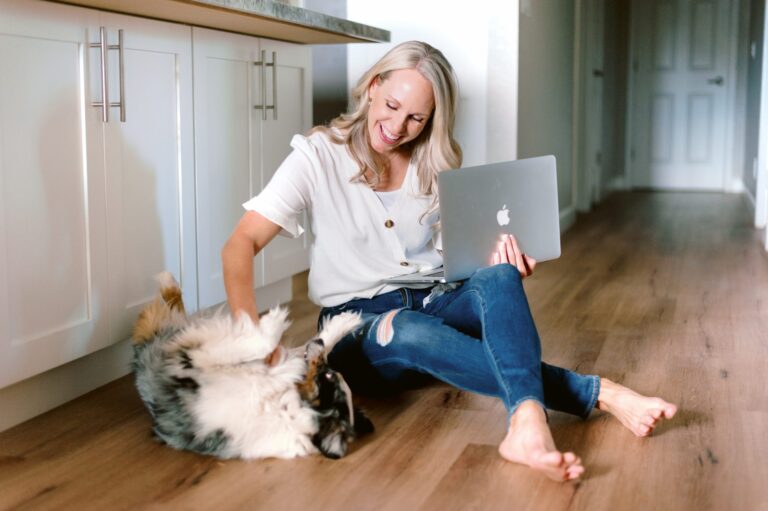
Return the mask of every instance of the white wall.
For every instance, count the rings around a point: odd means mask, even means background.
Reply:
[[[558,174],[559,202],[561,211],[573,211],[572,175],[574,162],[573,135],[574,43],[575,9],[573,0],[521,0],[519,25],[519,125],[518,153],[520,158],[554,154],[557,160]]]
[[[629,43],[629,0],[607,0],[605,5],[604,75],[603,88],[602,146],[603,162],[602,188],[608,191],[625,186],[625,150],[627,102]]]
[[[380,57],[395,44],[412,39],[422,40],[441,50],[454,67],[460,83],[460,102],[455,135],[464,152],[464,166],[517,158],[517,0],[479,0],[470,5],[434,0],[392,0],[385,2],[371,2],[367,0],[347,0],[347,17],[351,20],[391,30],[391,44],[351,44],[348,50],[348,75],[350,88],[354,86],[361,75]]]

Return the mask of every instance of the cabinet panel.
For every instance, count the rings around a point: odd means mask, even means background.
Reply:
[[[262,153],[262,186],[267,184],[285,157],[291,152],[290,141],[295,134],[307,134],[312,124],[311,48],[294,44],[268,40],[262,40],[262,49],[271,63],[273,55],[277,62],[277,67],[268,67],[268,77],[266,89],[267,102],[270,106],[276,103],[277,115],[269,111],[262,130],[262,144],[265,149]],[[308,252],[310,240],[309,225],[305,214],[303,225],[307,234],[295,239],[278,236],[264,249],[264,283],[268,284],[283,279],[308,268]]]
[[[90,53],[87,47],[89,38],[98,35],[98,15],[92,11],[32,2],[2,2],[0,22],[0,387],[10,384],[106,346],[108,342],[106,304],[107,279],[103,189],[104,185],[103,141],[100,123],[89,114],[89,88],[85,78],[88,74]]]
[[[113,343],[127,338],[140,309],[155,296],[157,285],[153,277],[163,270],[171,271],[181,283],[185,300],[193,311],[197,302],[194,214],[194,174],[193,157],[191,29],[187,27],[104,13],[101,21],[108,29],[111,44],[116,44],[118,29],[124,30],[124,50],[123,77],[119,73],[119,54],[115,50],[109,53],[110,84],[110,101],[125,101],[125,121],[121,123],[118,107],[110,110],[111,120],[105,126],[106,133],[108,250],[111,307],[110,334]],[[119,83],[123,80],[125,97],[121,99]]]
[[[261,74],[255,63],[259,58],[259,39],[194,28],[193,33],[195,57],[195,153],[197,173],[197,208],[199,281],[199,307],[207,307],[226,300],[220,254],[223,246],[243,213],[242,203],[261,190],[260,143],[261,125],[259,112],[253,107],[261,102]],[[254,261],[255,286],[263,285],[261,270],[263,256],[259,254]]]

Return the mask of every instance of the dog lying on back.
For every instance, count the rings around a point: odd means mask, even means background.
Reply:
[[[326,355],[342,337],[360,325],[360,315],[351,313],[341,314],[326,322],[317,337],[301,348],[290,349],[280,348],[278,357],[267,359],[278,346],[289,323],[286,309],[272,309],[255,324],[246,313],[234,318],[228,314],[219,314],[212,317],[191,319],[185,313],[181,290],[172,275],[166,272],[158,276],[160,295],[142,311],[134,327],[134,352],[133,367],[138,391],[153,419],[155,436],[172,447],[225,458],[290,458],[320,452],[331,459],[346,455],[349,442],[359,435],[374,430],[371,422],[357,409],[352,406],[351,393],[342,376],[327,365]]]

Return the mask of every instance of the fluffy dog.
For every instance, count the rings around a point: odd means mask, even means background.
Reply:
[[[134,352],[133,367],[138,391],[153,419],[155,436],[172,447],[225,458],[291,458],[318,452],[334,459],[346,455],[348,445],[356,436],[374,430],[371,422],[352,405],[350,390],[340,374],[327,367],[326,355],[344,335],[360,325],[360,316],[352,313],[340,314],[324,324],[317,338],[298,349],[280,348],[278,357],[267,359],[277,347],[289,323],[286,309],[272,309],[255,324],[246,313],[234,318],[227,313],[205,318],[189,319],[185,312],[180,288],[171,274],[166,272],[158,276],[160,295],[142,311],[134,327]]]

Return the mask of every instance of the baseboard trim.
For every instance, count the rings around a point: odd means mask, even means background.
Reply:
[[[132,350],[129,340],[126,340],[33,377],[0,389],[0,408],[3,412],[0,416],[0,431],[5,430],[72,400],[129,373]]]
[[[747,197],[748,201],[752,208],[752,212],[754,213],[756,209],[756,199],[752,194],[750,190],[745,187],[743,187],[743,189],[741,193]]]
[[[628,189],[627,181],[624,175],[619,175],[613,177],[605,186],[606,191],[610,192],[619,191],[623,191]]]
[[[559,220],[560,226],[560,232],[561,234],[567,231],[571,227],[575,224],[576,218],[576,211],[575,207],[571,206],[560,211],[560,216]]]

